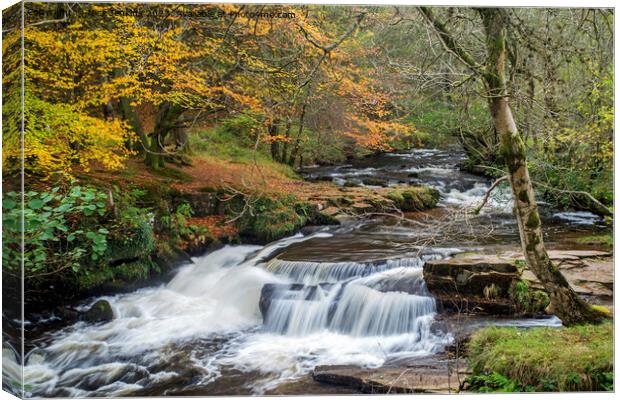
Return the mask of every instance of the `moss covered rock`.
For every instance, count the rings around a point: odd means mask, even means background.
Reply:
[[[240,199],[236,202],[231,204],[227,212],[232,218],[236,218],[236,224],[241,235],[251,238],[262,243],[273,241],[291,234],[306,224],[309,218],[311,211],[306,203],[301,203],[296,200],[295,196],[289,195],[288,196],[272,197],[260,197],[256,198]]]
[[[415,187],[397,188],[387,193],[385,197],[393,201],[395,205],[403,211],[419,211],[435,207],[439,199],[439,192],[434,188],[423,186]]]
[[[82,315],[82,319],[88,322],[94,323],[101,322],[109,322],[114,318],[114,314],[112,308],[110,304],[107,300],[98,300]]]

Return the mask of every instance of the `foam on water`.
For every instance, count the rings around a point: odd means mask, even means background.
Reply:
[[[574,212],[564,212],[554,213],[553,216],[555,218],[561,219],[577,225],[594,225],[601,222],[602,218],[599,216],[590,212],[584,211],[576,211]]]
[[[423,262],[420,258],[407,258],[364,263],[352,262],[325,262],[295,261],[281,260],[275,257],[265,265],[266,269],[276,274],[285,276],[296,282],[308,284],[315,284],[323,282],[336,282],[345,280],[352,277],[365,276],[389,269],[403,266],[420,267]]]
[[[442,198],[440,203],[445,206],[460,207],[477,207],[482,201],[490,186],[481,182],[477,182],[472,188],[461,191],[457,189],[452,189],[448,192],[443,188],[439,188]],[[488,212],[511,213],[513,206],[512,194],[508,188],[504,189],[497,187],[492,193],[481,211],[483,214]]]

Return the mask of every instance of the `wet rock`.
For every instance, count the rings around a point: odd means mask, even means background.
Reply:
[[[511,285],[520,278],[520,273],[513,260],[506,260],[493,256],[474,256],[466,258],[456,258],[445,260],[428,261],[423,268],[424,278],[428,289],[435,297],[441,309],[458,312],[481,312],[491,314],[509,314],[514,312],[514,308],[510,293]]]
[[[73,308],[64,306],[55,307],[52,313],[53,317],[51,318],[46,318],[46,323],[40,322],[39,325],[44,324],[51,325],[56,321],[60,321],[63,325],[67,325],[75,323],[79,321],[85,321],[93,323],[102,322],[108,322],[112,320],[114,316],[110,303],[105,300],[97,300],[87,311],[79,311]]]
[[[110,304],[107,300],[99,300],[91,306],[89,310],[81,314],[81,319],[91,323],[104,322],[108,322],[114,319],[114,314],[112,308]]]
[[[54,315],[61,319],[68,324],[74,323],[78,321],[80,317],[80,313],[78,311],[68,307],[63,306],[59,306],[54,309],[53,314]]]
[[[387,187],[388,185],[388,180],[387,180],[383,178],[372,177],[362,178],[362,183],[365,185],[372,186]]]
[[[331,176],[327,175],[324,175],[320,176],[315,176],[307,178],[306,179],[310,181],[321,181],[330,182],[334,179]]]
[[[359,184],[355,182],[350,180],[346,180],[343,185],[343,187],[357,187],[361,186]]]
[[[593,302],[604,305],[607,307],[613,307],[613,261],[612,257],[584,256],[585,252],[580,252],[572,251],[569,253],[562,253],[562,258],[558,260],[557,256],[554,260],[559,269],[572,287],[578,294],[592,298]],[[528,282],[530,287],[542,290],[543,286],[531,270],[525,269],[522,275],[522,279]],[[569,255],[574,256],[579,253],[583,258],[576,259],[572,258],[565,258]]]
[[[443,356],[431,356],[429,357],[416,359],[414,364],[398,366],[386,366],[374,369],[354,366],[317,366],[312,373],[313,378],[319,382],[352,388],[363,393],[372,394],[405,393],[453,393],[458,391],[460,374],[461,381],[467,373],[462,367],[458,373],[453,360],[450,360]],[[459,365],[463,366],[467,363],[462,360]]]

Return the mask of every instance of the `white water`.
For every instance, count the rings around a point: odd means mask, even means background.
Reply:
[[[602,218],[599,216],[590,212],[584,211],[576,211],[574,212],[562,212],[554,213],[553,216],[560,219],[564,220],[576,225],[594,225],[601,222]]]
[[[448,343],[451,338],[442,334],[432,334],[430,328],[435,312],[435,301],[428,296],[421,277],[421,261],[413,259],[384,261],[375,266],[360,264],[350,268],[334,263],[309,263],[294,266],[302,273],[295,275],[289,267],[274,268],[274,262],[264,264],[266,257],[293,243],[328,234],[321,233],[305,237],[297,235],[263,248],[256,246],[227,246],[181,268],[167,285],[106,298],[113,306],[114,318],[111,322],[97,325],[79,323],[55,334],[49,345],[32,352],[26,361],[24,376],[33,396],[116,396],[132,394],[141,389],[168,382],[184,374],[174,368],[175,357],[182,357],[182,367],[200,371],[200,379],[192,385],[204,385],[214,382],[227,370],[260,373],[251,383],[253,392],[258,393],[306,373],[319,364],[354,364],[378,367],[391,357],[432,353]],[[325,289],[315,286],[312,296],[307,297],[313,286],[305,286],[290,298],[274,300],[268,314],[275,318],[263,325],[259,305],[261,290],[265,284],[290,285],[295,282],[319,283],[333,280]],[[385,290],[393,278],[411,277],[415,294]],[[203,342],[213,346],[212,350],[200,348]]]
[[[325,282],[336,282],[345,280],[352,277],[365,276],[390,269],[403,266],[421,268],[424,261],[420,258],[406,258],[367,263],[349,262],[335,262],[337,263],[328,262],[292,261],[282,260],[275,258],[266,263],[265,268],[273,273],[286,276],[294,281],[309,284],[315,284]]]

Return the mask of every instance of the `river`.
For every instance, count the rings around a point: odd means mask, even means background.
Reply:
[[[443,258],[484,246],[516,245],[519,241],[508,192],[500,190],[463,232],[422,247],[417,242],[429,233],[422,227],[391,219],[360,221],[333,227],[324,227],[305,235],[300,233],[265,246],[228,246],[194,259],[194,263],[181,266],[171,282],[131,293],[104,297],[113,307],[115,318],[109,323],[94,325],[83,322],[43,335],[26,358],[24,376],[29,396],[215,395],[289,393],[291,385],[298,385],[297,393],[351,393],[345,390],[313,383],[308,377],[315,366],[348,364],[370,367],[411,363],[417,358],[443,351],[453,337],[434,323],[437,314],[435,301],[425,288],[421,267],[426,260]],[[486,178],[459,171],[457,165],[465,158],[461,151],[418,149],[405,152],[379,155],[357,161],[353,165],[308,168],[304,173],[308,178],[331,179],[337,184],[364,184],[366,178],[383,178],[388,185],[403,183],[432,185],[442,193],[437,214],[445,214],[464,206],[478,204],[491,182]],[[603,229],[603,221],[589,213],[556,212],[540,203],[548,241],[553,241],[574,233],[582,234]],[[509,320],[501,323],[526,326],[559,325],[556,317],[533,320]],[[10,349],[2,349],[6,372],[19,367]]]

